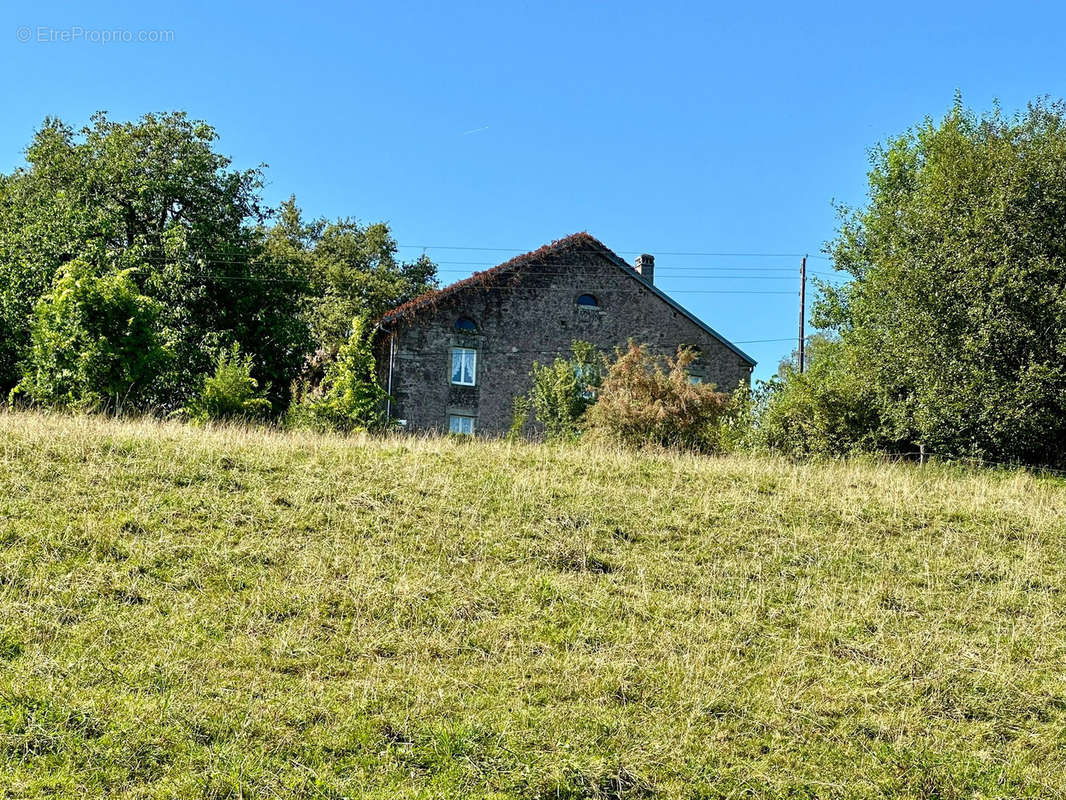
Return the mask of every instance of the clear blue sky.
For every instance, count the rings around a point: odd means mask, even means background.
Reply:
[[[121,120],[150,111],[181,109],[216,126],[221,148],[240,167],[268,163],[268,202],[294,195],[308,214],[389,221],[409,257],[428,244],[446,283],[477,267],[585,229],[631,260],[640,250],[657,254],[658,284],[735,342],[794,336],[798,258],[667,255],[671,253],[818,253],[835,228],[831,200],[862,201],[868,146],[950,106],[957,87],[969,105],[986,109],[996,97],[1010,111],[1039,95],[1066,95],[1066,12],[1049,3],[742,4],[618,2],[610,3],[252,3],[215,1],[167,3],[12,2],[0,10],[0,63],[4,77],[0,170],[21,164],[23,149],[46,114],[79,126],[98,108]],[[740,345],[760,361],[757,376],[771,374],[793,343],[782,341]],[[173,31],[171,42],[92,42],[89,31]],[[82,41],[37,41],[43,27],[46,37],[72,30]],[[780,268],[775,271],[709,269],[735,266]],[[432,249],[442,245],[502,250]],[[32,40],[18,41],[23,26]]]

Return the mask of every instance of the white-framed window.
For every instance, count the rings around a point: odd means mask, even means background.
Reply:
[[[474,386],[476,381],[476,350],[472,348],[454,347],[451,353],[451,384]]]
[[[453,414],[449,416],[449,432],[453,434],[470,435],[474,435],[474,417]]]

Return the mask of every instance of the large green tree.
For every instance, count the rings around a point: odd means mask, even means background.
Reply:
[[[103,280],[110,274],[123,274],[135,293],[152,302],[154,331],[169,357],[163,370],[128,396],[129,404],[173,410],[186,404],[221,357],[237,346],[277,412],[287,404],[291,386],[315,351],[330,355],[351,335],[351,320],[373,317],[436,285],[436,267],[425,257],[401,263],[389,227],[383,223],[363,225],[348,219],[305,223],[293,198],[274,212],[262,204],[262,169],[234,170],[229,159],[216,151],[217,135],[211,126],[180,113],[149,114],[134,122],[114,122],[101,112],[78,132],[57,119],[47,119],[26,150],[26,165],[0,178],[0,390],[5,394],[22,378],[33,375],[26,394],[43,402],[55,397],[43,388],[65,377],[46,373],[77,353],[43,357],[35,309],[74,263],[77,274]],[[64,396],[64,405],[101,406],[100,398],[81,381],[86,397]],[[82,338],[52,338],[53,343],[80,342]],[[113,352],[125,352],[120,342],[111,342]]]
[[[114,122],[101,112],[80,132],[55,119],[46,120],[27,149],[27,165],[4,178],[0,186],[0,382],[8,387],[18,379],[17,365],[29,352],[32,309],[59,270],[76,259],[92,265],[98,273],[139,267],[131,276],[140,292],[159,303],[159,330],[173,356],[171,370],[156,383],[156,396],[144,400],[163,407],[177,406],[220,351],[237,341],[252,357],[264,378],[283,393],[307,349],[308,331],[288,323],[298,318],[306,277],[289,263],[262,259],[261,227],[267,215],[260,198],[261,170],[235,170],[227,157],[215,152],[216,132],[208,124],[188,119],[184,113],[148,114],[136,122]]]
[[[373,321],[390,309],[437,286],[435,265],[425,254],[408,263],[397,258],[397,245],[386,223],[363,225],[348,218],[331,222],[320,220],[312,224],[312,300],[309,317],[316,343],[327,349],[347,340],[351,333],[351,322],[357,315]]]
[[[406,263],[397,257],[398,247],[386,223],[363,224],[348,218],[331,221],[321,219],[305,222],[293,196],[280,207],[275,225],[265,231],[265,257],[267,261],[294,265],[308,280],[305,316],[317,348],[333,352],[352,334],[352,320],[356,318],[375,320],[388,310],[437,286],[436,265],[424,255]]]
[[[134,270],[113,271],[101,276],[87,263],[76,261],[65,267],[52,289],[37,304],[31,329],[31,345],[23,366],[23,377],[13,393],[40,403],[66,408],[119,410],[127,404],[142,405],[145,397],[151,397],[156,382],[167,368],[171,360],[158,332],[159,303],[139,293],[133,278]]]
[[[844,288],[823,287],[824,296],[816,309],[816,322],[840,335],[834,364],[860,378],[845,384],[861,387],[872,415],[862,436],[894,449],[923,448],[940,454],[1037,463],[1066,462],[1066,105],[1040,100],[1016,115],[973,113],[958,102],[940,122],[929,120],[872,151],[868,203],[860,209],[844,209],[839,235],[829,248],[837,267],[853,278]]]

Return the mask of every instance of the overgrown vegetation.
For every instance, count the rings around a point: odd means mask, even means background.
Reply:
[[[575,440],[582,431],[586,412],[595,402],[608,362],[607,356],[599,351],[589,342],[573,341],[571,358],[557,357],[550,365],[544,365],[534,362],[531,374],[531,387],[528,407],[520,400],[516,400],[516,424],[512,429],[520,431],[525,425],[524,417],[532,415],[543,428],[547,439],[551,441]]]
[[[148,114],[136,122],[117,122],[100,113],[78,132],[57,119],[47,119],[26,150],[27,165],[0,177],[0,390],[5,397],[17,384],[21,400],[51,407],[168,412],[195,405],[194,398],[216,369],[216,356],[238,346],[256,383],[265,388],[274,418],[287,410],[290,388],[314,353],[332,353],[345,340],[353,316],[373,316],[434,286],[436,268],[426,257],[404,264],[396,258],[397,247],[386,224],[362,225],[350,219],[304,221],[293,198],[275,210],[263,206],[261,169],[236,170],[216,149],[217,135],[211,126],[180,113]]]
[[[12,391],[12,396],[60,408],[88,410],[119,410],[128,403],[136,406],[154,397],[159,379],[173,360],[156,325],[161,315],[161,304],[140,293],[133,279],[133,268],[102,274],[83,261],[74,261],[62,268],[51,290],[37,302],[29,331],[30,343],[21,368],[23,378]]]
[[[265,417],[270,413],[271,405],[257,381],[252,375],[252,361],[250,356],[241,355],[238,344],[234,344],[230,351],[221,353],[218,357],[214,374],[206,379],[201,390],[193,399],[185,410],[188,417],[195,422],[218,421],[250,421]]]
[[[534,365],[529,400],[518,400],[512,437],[535,428],[552,441],[575,440],[585,431],[628,446],[663,445],[709,451],[744,449],[823,457],[873,451],[1066,467],[1066,239],[1066,105],[1041,100],[1016,116],[968,111],[959,101],[941,122],[928,121],[872,151],[868,203],[861,209],[842,208],[840,235],[827,247],[836,267],[852,279],[842,286],[822,285],[813,320],[822,329],[810,346],[806,371],[787,366],[779,378],[729,398],[687,382],[683,364],[655,365],[638,346],[610,365],[586,343],[575,342],[573,355]],[[320,430],[376,430],[385,426],[382,388],[376,383],[366,325],[353,334],[351,319],[369,320],[436,285],[436,268],[426,257],[402,264],[388,226],[345,219],[305,221],[293,198],[274,210],[263,207],[261,169],[237,170],[215,150],[216,132],[208,125],[171,112],[120,124],[99,113],[78,133],[59,120],[47,119],[27,149],[27,165],[0,179],[0,391],[20,403],[75,410],[189,412],[193,417],[285,420]],[[218,353],[239,353],[241,359],[218,363]]]
[[[306,427],[314,430],[347,432],[380,430],[386,426],[385,411],[386,394],[376,379],[374,359],[370,340],[371,330],[366,320],[358,317],[350,323],[348,340],[339,347],[336,357],[327,360],[324,377],[317,385],[305,380],[297,386],[289,412],[288,421],[293,427]]]
[[[277,798],[505,798],[1056,797],[1066,794],[1064,648],[1066,486],[1026,474],[852,462],[811,465],[741,455],[711,459],[599,449],[415,438],[349,438],[7,413],[0,416],[0,791],[8,797]]]
[[[872,151],[868,205],[858,210],[842,208],[842,230],[828,248],[836,267],[852,279],[843,287],[822,286],[823,297],[815,310],[815,322],[836,336],[805,376],[792,371],[767,403],[769,415],[762,421],[770,444],[790,452],[813,453],[875,448],[899,452],[924,450],[944,456],[1058,465],[1066,462],[1066,242],[1061,235],[1066,219],[1066,105],[1041,101],[1010,118],[997,109],[980,116],[957,103],[940,123],[930,120]]]
[[[720,448],[720,428],[732,398],[707,384],[692,382],[688,369],[697,356],[691,348],[679,348],[675,356],[662,359],[653,356],[644,345],[630,343],[629,348],[611,363],[599,389],[597,399],[588,412],[588,429],[594,437],[633,447],[653,446],[683,448],[709,453]]]

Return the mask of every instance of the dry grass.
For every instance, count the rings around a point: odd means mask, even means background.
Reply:
[[[806,466],[755,458],[708,459],[435,439],[360,440],[13,414],[0,415],[0,797],[659,797],[1066,797],[1065,489],[1061,483],[1026,475],[856,463]]]

